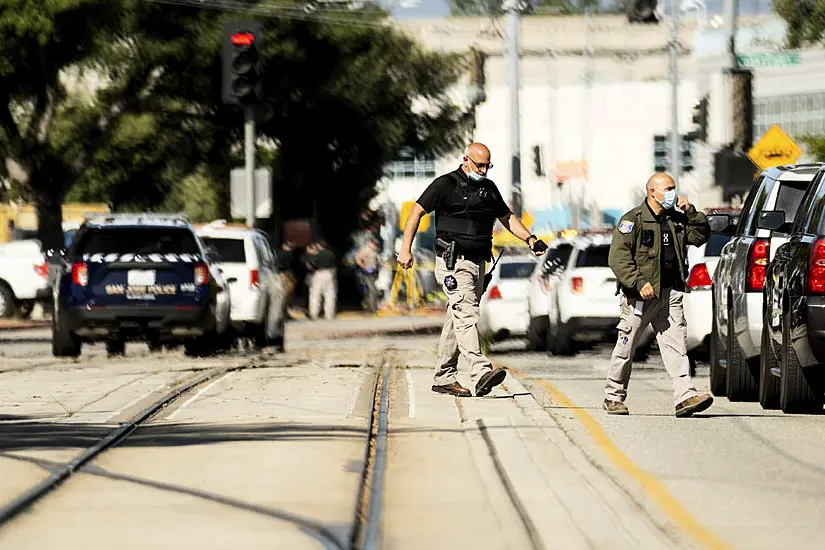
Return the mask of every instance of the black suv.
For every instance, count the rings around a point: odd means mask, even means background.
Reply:
[[[229,338],[230,301],[226,286],[232,279],[224,281],[213,254],[208,251],[186,218],[179,216],[139,214],[120,214],[89,218],[78,230],[68,250],[61,252],[55,281],[52,348],[54,357],[72,357],[80,355],[83,342],[105,341],[109,354],[123,354],[127,340],[146,340],[154,350],[163,345],[183,344],[187,355],[203,355],[218,349],[220,343]]]
[[[793,219],[786,219],[786,213],[780,210],[764,211],[759,214],[758,227],[790,234],[788,240],[778,248],[774,257],[766,269],[763,297],[764,317],[762,332],[762,351],[760,364],[759,401],[765,409],[779,408],[786,413],[822,413],[825,400],[825,303],[825,167],[819,169],[803,198]]]

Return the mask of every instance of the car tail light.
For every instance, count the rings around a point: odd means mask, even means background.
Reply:
[[[209,274],[208,269],[206,265],[202,263],[197,263],[194,267],[194,281],[195,285],[202,286],[208,283],[209,279]]]
[[[500,290],[498,286],[493,286],[490,291],[490,298],[491,300],[496,299],[502,299],[502,296]]]
[[[88,268],[86,264],[82,262],[72,264],[72,279],[73,283],[79,286],[84,287],[88,284]]]
[[[825,239],[819,239],[814,244],[812,248],[808,278],[808,291],[812,294],[825,294]]]
[[[709,272],[705,263],[698,263],[693,266],[690,273],[687,284],[688,288],[692,290],[709,289],[711,288],[712,282]]]
[[[250,287],[258,287],[259,285],[259,271],[257,270],[250,270]]]
[[[573,293],[579,294],[584,292],[583,287],[583,277],[573,277],[571,280],[571,288]]]
[[[44,263],[34,266],[34,269],[37,274],[38,275],[43,278],[47,278],[48,276],[48,265],[47,263]]]
[[[751,245],[748,256],[748,267],[746,291],[762,291],[764,287],[766,269],[769,258],[769,250],[770,244],[768,239],[755,239]]]

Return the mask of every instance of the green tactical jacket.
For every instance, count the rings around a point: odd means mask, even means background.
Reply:
[[[609,254],[609,265],[617,278],[617,286],[630,298],[640,298],[640,291],[647,282],[653,286],[656,297],[661,296],[661,227],[645,201],[622,216],[614,231]],[[692,206],[687,213],[682,213],[674,209],[664,210],[671,233],[676,238],[674,244],[681,281],[685,284],[687,276],[687,245],[701,246],[709,240],[711,232],[706,215]]]

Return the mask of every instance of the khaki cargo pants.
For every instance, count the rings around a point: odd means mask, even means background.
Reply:
[[[623,293],[621,300],[621,317],[618,326],[618,340],[611,357],[607,378],[605,393],[608,400],[623,402],[626,398],[632,367],[632,359],[639,337],[650,323],[656,332],[657,340],[664,365],[672,381],[674,405],[698,394],[690,375],[689,361],[687,355],[687,325],[683,308],[683,292],[670,289],[663,289],[661,298],[642,300],[628,299]],[[641,314],[636,311],[636,302],[643,304]]]
[[[441,334],[434,377],[434,385],[448,385],[457,381],[458,363],[461,356],[470,368],[471,386],[475,387],[480,377],[492,369],[491,361],[482,354],[477,326],[479,319],[479,301],[482,293],[485,265],[483,261],[479,264],[467,260],[457,259],[454,271],[447,270],[445,262],[442,257],[436,256],[435,277],[447,296],[448,301],[447,314]],[[446,287],[444,280],[449,274],[456,278],[457,288],[451,290]]]
[[[324,315],[325,319],[330,320],[334,319],[336,314],[337,290],[336,272],[334,268],[323,268],[317,270],[310,274],[309,293],[309,310],[310,318],[314,320],[319,318],[322,300],[323,301]]]

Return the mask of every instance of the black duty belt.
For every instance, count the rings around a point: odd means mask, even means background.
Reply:
[[[456,255],[456,259],[461,259],[475,263],[485,262],[489,261],[491,255],[488,253],[466,253],[458,252]],[[446,249],[440,247],[436,247],[436,253],[439,257],[443,257],[444,252],[446,252]]]

